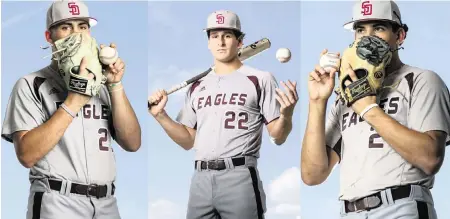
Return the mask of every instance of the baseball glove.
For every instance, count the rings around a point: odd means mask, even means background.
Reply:
[[[349,107],[356,101],[367,96],[376,96],[383,83],[385,76],[385,69],[390,63],[392,56],[392,50],[387,42],[376,36],[365,36],[355,41],[344,51],[339,72],[339,85],[336,92],[343,103]],[[359,80],[353,81],[345,70],[348,64],[351,66],[356,75]]]
[[[62,39],[55,41],[56,52],[52,53],[54,54],[53,60],[57,60],[59,73],[61,74],[69,91],[71,91],[90,96],[99,96],[99,91],[102,85],[106,82],[107,78],[103,74],[103,70],[99,58],[99,54],[96,39],[85,33],[74,33]],[[86,68],[88,72],[93,74],[95,78],[90,79],[86,76],[79,76],[80,64],[83,57],[87,58],[88,63]]]

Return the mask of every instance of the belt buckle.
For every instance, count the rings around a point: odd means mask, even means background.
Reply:
[[[370,196],[357,200],[351,203],[354,209],[354,212],[359,212],[372,210],[373,209],[379,207],[382,202],[382,201],[379,197],[375,196]],[[377,203],[375,204],[370,200],[368,200],[373,198],[375,198],[377,199]]]
[[[381,206],[383,202],[381,197],[379,197],[376,193],[375,195],[367,197],[365,200],[365,205],[367,206],[367,210],[371,210],[377,208]]]
[[[346,210],[347,214],[349,212],[359,212],[364,211],[364,206],[361,210],[359,207],[360,207],[360,200],[357,200],[353,201],[348,201],[347,205],[346,203],[346,209],[347,207],[349,211],[347,212]]]
[[[207,169],[215,170],[218,169],[218,159],[214,159],[216,160],[208,160],[207,163]]]
[[[354,212],[357,213],[361,212],[365,210],[365,206],[364,206],[360,209],[358,204],[360,203],[359,201],[355,201],[354,203],[353,201]]]
[[[97,198],[98,200],[100,195],[100,193],[99,195],[100,191],[98,188],[100,187],[96,184],[90,184],[88,185],[87,186],[86,195],[87,197],[91,197],[93,195],[90,195],[90,192],[94,189],[95,189],[94,193],[95,195],[93,196]]]

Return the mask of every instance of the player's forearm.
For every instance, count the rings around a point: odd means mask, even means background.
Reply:
[[[110,93],[111,95],[113,123],[116,135],[117,143],[125,150],[131,152],[135,152],[140,148],[141,144],[141,129],[138,120],[134,111],[123,89],[115,90]]]
[[[283,115],[281,115],[275,122],[274,126],[270,135],[273,139],[275,144],[278,145],[280,145],[284,143],[289,135],[292,129],[292,117],[287,117]]]
[[[193,147],[195,138],[194,135],[189,132],[185,126],[176,122],[169,117],[165,111],[160,113],[154,118],[159,122],[159,123],[167,134],[173,141],[186,150],[189,150]]]
[[[383,112],[382,108],[376,107],[364,115],[365,122],[368,122],[383,139],[387,143],[403,158],[408,162],[424,171],[427,175],[432,175],[436,173],[442,164],[444,154],[443,147],[440,147],[435,139],[431,138],[428,134],[423,133],[407,128]]]
[[[302,179],[306,184],[311,185],[319,184],[326,179],[328,170],[329,170],[328,157],[326,149],[325,136],[325,128],[326,102],[311,102],[309,106],[309,111],[307,123],[302,145],[301,160],[301,171]]]
[[[41,125],[29,131],[19,139],[15,139],[14,143],[16,146],[16,150],[17,156],[21,164],[27,168],[31,168],[32,167],[47,154],[52,150],[64,134],[67,128],[71,123],[73,119],[70,115],[61,108],[59,108],[53,115],[50,119]]]

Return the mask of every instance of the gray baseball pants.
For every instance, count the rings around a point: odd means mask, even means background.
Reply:
[[[354,212],[346,213],[344,203],[345,202],[341,201],[341,219],[437,219],[437,215],[434,208],[434,204],[431,192],[427,189],[420,186],[412,185],[410,196],[405,198],[400,199],[393,201],[391,189],[381,191],[382,203],[380,207],[367,211]]]
[[[234,166],[230,158],[224,159],[226,167],[224,170],[213,170],[209,169],[203,170],[200,169],[200,162],[197,163],[196,170],[192,178],[191,182],[187,213],[187,219],[263,219],[266,211],[266,197],[257,167],[257,162],[256,158],[250,157],[245,157],[245,165],[239,166]]]
[[[111,189],[109,185],[107,196],[102,198],[90,197],[86,195],[82,195],[70,193],[70,188],[71,184],[66,181],[63,181],[63,185],[61,191],[52,190],[50,187],[47,179],[43,179],[41,180],[36,180],[31,184],[30,193],[28,200],[28,206],[26,219],[59,219],[63,218],[78,219],[120,219],[116,198],[110,195],[111,193]]]

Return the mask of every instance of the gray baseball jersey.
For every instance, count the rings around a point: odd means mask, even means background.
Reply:
[[[105,86],[101,91],[100,98],[94,96],[77,115],[68,127],[63,136],[54,148],[30,169],[30,179],[51,177],[68,180],[72,182],[86,184],[96,183],[101,185],[110,183],[115,180],[116,169],[114,153],[111,146],[111,139],[113,139],[112,118],[110,111],[111,104],[108,91]],[[60,74],[48,66],[38,71],[27,75],[17,81],[10,96],[3,125],[2,136],[6,141],[12,142],[14,132],[33,129],[41,125],[49,119],[64,101],[67,95],[67,90]]]
[[[365,122],[351,109],[340,103],[336,103],[331,108],[326,121],[326,144],[337,152],[341,156],[340,195],[341,200],[354,200],[374,193],[389,187],[407,184],[418,184],[431,188],[434,183],[434,176],[429,176],[403,159],[393,148],[383,140],[369,124]],[[433,130],[440,130],[450,134],[450,100],[448,88],[439,76],[434,72],[410,66],[404,65],[398,72],[387,77],[383,85],[393,85],[400,80],[400,84],[394,89],[387,89],[379,95],[379,105],[387,114],[406,127],[421,132]]]
[[[262,139],[262,133],[264,125],[279,117],[280,113],[279,109],[280,105],[276,99],[275,89],[278,85],[275,79],[271,73],[263,71],[244,65],[234,72],[228,75],[218,75],[213,71],[205,77],[195,83],[192,84],[186,95],[184,106],[178,115],[177,121],[197,131],[194,146],[196,153],[195,160],[212,160],[220,158],[239,156],[252,156],[259,157],[259,151]]]

